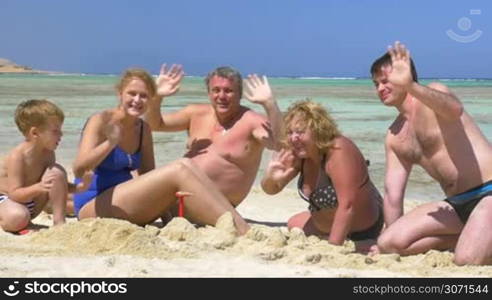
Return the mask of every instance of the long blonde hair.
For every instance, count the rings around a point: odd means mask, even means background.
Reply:
[[[294,102],[289,108],[284,116],[284,124],[283,128],[282,141],[285,146],[289,147],[287,141],[287,133],[295,118],[298,117],[297,120],[301,120],[302,124],[301,125],[304,129],[308,128],[312,131],[315,141],[315,143],[321,153],[326,153],[329,149],[334,147],[334,139],[341,135],[336,123],[325,108],[309,99]]]

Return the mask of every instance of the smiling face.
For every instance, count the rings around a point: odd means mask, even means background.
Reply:
[[[137,78],[133,78],[124,86],[122,88],[119,95],[120,99],[120,106],[122,107],[126,114],[136,117],[139,117],[145,113],[147,106],[147,102],[150,96],[148,89],[146,85],[141,79]]]
[[[380,71],[374,74],[373,79],[374,84],[379,98],[384,105],[391,106],[398,106],[402,104],[406,96],[406,92],[401,88],[395,86],[389,82],[388,77],[392,70],[392,66],[388,64],[383,66]]]
[[[311,153],[316,153],[319,151],[315,142],[314,135],[311,129],[307,126],[306,122],[299,117],[300,116],[295,116],[289,124],[286,124],[287,141],[293,152],[298,158],[305,158],[309,157]]]
[[[238,84],[232,80],[227,78],[217,76],[213,76],[210,80],[209,85],[208,94],[212,105],[218,117],[222,119],[232,118],[239,110],[240,106],[240,99],[241,97]]]

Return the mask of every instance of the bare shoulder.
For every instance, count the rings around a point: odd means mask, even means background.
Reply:
[[[339,151],[335,151],[332,153],[337,153],[338,155],[345,156],[359,156],[360,152],[358,148],[354,142],[350,139],[349,138],[342,135],[340,135],[334,139],[334,145],[336,150],[341,150]]]
[[[427,87],[428,87],[441,92],[447,93],[451,93],[450,89],[445,85],[439,82],[432,82],[427,85]]]
[[[7,154],[4,159],[4,164],[5,172],[8,172],[9,167],[10,168],[20,168],[25,165],[27,157],[26,150],[23,142],[10,150]]]
[[[190,104],[183,108],[183,111],[191,115],[197,115],[201,116],[213,113],[213,109],[211,105],[209,104]]]
[[[242,107],[243,111],[243,115],[242,119],[245,121],[258,124],[258,125],[268,121],[267,117],[263,114],[255,111],[246,107]]]
[[[94,114],[88,117],[88,118],[84,126],[84,128],[90,127],[94,128],[95,127],[99,127],[106,124],[111,120],[114,118],[115,113],[114,109],[109,109]]]
[[[334,139],[334,148],[330,151],[330,155],[325,167],[325,170],[330,176],[339,178],[341,177],[346,179],[350,177],[352,181],[356,178],[362,178],[362,180],[367,172],[367,169],[363,155],[353,141],[342,135]]]
[[[209,104],[189,104],[183,109],[195,112],[203,112],[210,111],[212,108],[213,107]]]

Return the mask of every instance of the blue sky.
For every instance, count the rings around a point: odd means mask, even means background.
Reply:
[[[154,0],[0,0],[0,56],[37,69],[92,73],[119,73],[129,66],[141,66],[156,74],[162,62],[182,63],[188,75],[202,75],[220,65],[232,65],[245,74],[254,72],[271,76],[324,76],[367,77],[369,68],[373,60],[383,54],[387,46],[397,39],[404,42],[410,49],[421,77],[469,77],[492,78],[492,1],[415,0],[411,1],[369,0],[285,0],[281,1],[255,0],[160,1]],[[477,31],[482,34],[474,41],[460,42],[447,35],[447,29],[467,39],[476,37]]]

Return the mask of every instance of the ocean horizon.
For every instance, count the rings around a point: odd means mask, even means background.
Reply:
[[[98,74],[94,75],[68,74],[0,74],[0,157],[22,140],[13,119],[13,114],[18,103],[24,100],[46,98],[60,106],[65,111],[64,135],[57,151],[57,158],[69,171],[76,154],[81,130],[88,117],[102,110],[115,107],[118,101],[114,87],[120,74]],[[384,140],[387,129],[396,117],[398,113],[396,109],[382,105],[376,94],[372,80],[368,78],[330,77],[268,77],[271,86],[281,110],[285,111],[289,105],[298,100],[309,98],[325,106],[337,122],[343,134],[352,139],[370,162],[369,170],[371,178],[382,194],[383,189],[385,161],[384,152]],[[440,81],[447,85],[463,102],[466,110],[475,120],[486,137],[492,140],[492,79],[475,78],[471,79],[441,78]],[[174,96],[164,99],[162,107],[162,112],[170,112],[178,110],[191,103],[209,103],[203,76],[185,76],[180,91]],[[164,165],[182,156],[185,151],[186,132],[159,133],[153,133],[156,166]],[[444,195],[438,184],[419,167],[415,167],[411,174],[406,195],[410,198],[425,201],[444,199]],[[257,185],[272,153],[265,150],[256,183]],[[243,99],[242,104],[263,113],[262,107]],[[437,79],[421,79],[423,84]],[[294,180],[288,187],[295,188]]]

